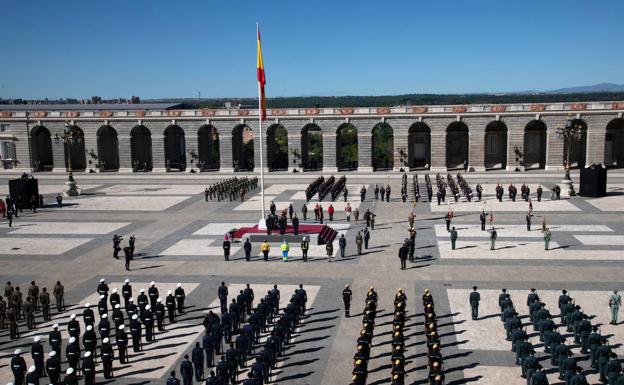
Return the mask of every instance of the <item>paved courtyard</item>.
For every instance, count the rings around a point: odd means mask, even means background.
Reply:
[[[229,263],[224,260],[221,245],[224,233],[231,229],[258,223],[261,200],[258,188],[243,201],[204,201],[203,188],[225,176],[183,174],[125,175],[75,175],[83,194],[65,201],[65,208],[56,208],[53,197],[63,188],[64,175],[44,175],[38,180],[47,205],[35,214],[25,210],[9,229],[6,219],[0,219],[0,281],[3,287],[8,280],[26,292],[31,280],[50,291],[58,279],[65,285],[67,310],[30,332],[21,324],[22,339],[9,341],[7,329],[0,331],[0,383],[12,379],[9,363],[12,352],[18,347],[27,352],[33,336],[42,335],[46,352],[50,351],[46,336],[54,322],[59,322],[67,346],[65,324],[72,312],[80,313],[85,303],[97,304],[96,287],[100,278],[106,278],[110,287],[120,289],[125,278],[131,279],[135,295],[155,280],[162,297],[180,282],[186,290],[188,311],[139,353],[130,353],[130,364],[116,365],[114,384],[163,384],[169,373],[203,336],[202,315],[210,310],[219,313],[217,289],[222,281],[228,283],[230,296],[249,283],[259,299],[276,283],[281,290],[283,306],[300,283],[308,293],[308,313],[270,379],[277,384],[349,384],[356,340],[360,330],[366,290],[372,285],[379,293],[379,305],[367,384],[389,384],[392,309],[395,290],[402,287],[408,296],[406,384],[425,384],[428,373],[421,296],[426,287],[433,292],[441,337],[446,384],[524,384],[500,320],[497,298],[502,286],[508,289],[526,325],[529,321],[525,295],[534,286],[552,313],[557,313],[557,295],[564,287],[600,328],[616,352],[624,354],[624,325],[609,325],[608,297],[612,289],[623,289],[624,225],[621,213],[624,209],[624,173],[616,169],[609,174],[609,196],[597,199],[579,197],[550,201],[550,189],[561,179],[561,172],[465,174],[470,185],[483,184],[485,201],[427,202],[423,172],[419,173],[421,194],[426,197],[415,206],[418,260],[399,271],[398,248],[408,233],[407,216],[413,204],[400,202],[400,174],[347,174],[350,205],[362,213],[369,208],[377,215],[369,249],[357,256],[354,237],[364,226],[363,221],[346,223],[342,196],[333,203],[337,213],[329,225],[348,238],[346,257],[341,259],[336,244],[333,263],[329,263],[324,246],[312,245],[308,263],[304,263],[297,243],[291,245],[291,261],[284,264],[278,254],[279,244],[274,242],[268,263],[263,260],[258,243],[253,244],[251,261],[245,261],[242,243],[234,243]],[[292,203],[300,218],[305,197],[302,191],[316,176],[311,174],[273,174],[266,178],[266,206],[273,200],[280,211]],[[493,196],[495,184],[529,184],[533,195],[539,183],[545,189],[542,203],[533,199],[534,217],[532,231],[527,231],[524,220],[529,204],[521,200],[497,202]],[[123,234],[122,246],[133,233],[137,237],[136,256],[128,273],[122,260],[112,259],[112,234]],[[483,209],[493,213],[498,235],[495,251],[489,250],[489,234],[479,228],[479,212]],[[467,298],[473,285],[478,285],[482,300],[479,320],[472,321]],[[449,207],[455,214],[453,224],[460,232],[456,250],[452,250],[443,218]],[[391,184],[393,197],[389,203],[372,200],[374,184]],[[352,318],[344,318],[341,292],[346,283],[353,289]],[[545,252],[540,227],[544,220],[552,230],[551,250]],[[547,359],[543,359],[551,384],[562,383]],[[539,357],[546,357],[536,333],[529,334]],[[572,349],[585,370],[590,364],[577,345]],[[0,194],[6,194],[9,175],[0,175]],[[362,203],[358,192],[363,184],[370,190]],[[590,384],[598,383],[595,371],[590,371]],[[309,204],[308,223],[312,214],[316,198]],[[325,211],[330,204],[328,196],[322,203]],[[247,377],[243,369],[238,379]]]

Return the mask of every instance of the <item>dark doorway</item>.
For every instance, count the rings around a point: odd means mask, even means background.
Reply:
[[[201,171],[215,171],[220,169],[219,137],[217,129],[211,125],[203,125],[198,131],[198,166]]]
[[[484,167],[487,169],[506,169],[507,165],[507,127],[502,121],[493,121],[487,125],[485,129],[484,144],[485,153],[484,156]]]
[[[610,168],[624,168],[624,119],[613,119],[606,127],[604,159],[605,165]]]
[[[164,134],[165,165],[168,171],[185,171],[186,167],[186,156],[185,137],[183,129],[176,125],[171,125],[165,129]]]
[[[98,157],[99,167],[101,171],[117,171],[119,168],[119,160],[118,137],[117,132],[113,127],[106,125],[99,128],[97,135]]]
[[[425,123],[419,122],[410,126],[408,133],[408,163],[410,169],[429,169],[431,162],[431,130]]]
[[[587,132],[587,126],[584,121],[579,119],[572,120],[572,125],[579,127],[580,131],[580,137],[571,139],[570,146],[570,164],[572,168],[584,168],[586,163]],[[565,153],[564,156],[565,159]]]
[[[372,149],[372,166],[374,171],[385,170],[392,170],[394,166],[394,146],[393,129],[388,123],[378,123],[372,130],[372,141],[371,145]]]
[[[234,171],[254,171],[254,139],[253,132],[250,127],[240,124],[233,129],[232,136],[233,165]]]
[[[351,124],[345,123],[340,126],[337,130],[336,141],[336,150],[337,166],[339,171],[344,170],[357,170],[358,166],[358,135],[357,128]]]
[[[285,127],[278,124],[274,124],[267,129],[267,159],[269,171],[288,170],[288,133]]]
[[[153,167],[152,146],[151,133],[149,129],[142,125],[140,126],[136,126],[132,129],[130,134],[131,146],[131,154],[133,169],[133,171],[144,171],[142,172],[152,171]]]
[[[525,169],[544,169],[546,164],[547,128],[544,122],[537,120],[533,120],[526,125],[524,135],[523,163]]]
[[[69,143],[65,143],[64,147],[65,151],[65,158],[66,168],[75,171],[84,171],[86,168],[86,155],[84,137],[83,131],[78,126],[70,126],[70,132],[73,140]]]
[[[53,167],[53,158],[52,141],[50,132],[45,126],[36,126],[31,131],[31,136],[32,166],[33,170],[38,172],[45,171],[52,171]]]
[[[302,129],[301,146],[301,152],[302,166],[305,171],[313,171],[322,170],[323,166],[323,135],[320,127],[314,124],[308,124]]]
[[[469,145],[469,131],[467,125],[462,122],[453,122],[447,127],[446,144],[446,166],[448,170],[457,169],[464,169],[468,165]]]

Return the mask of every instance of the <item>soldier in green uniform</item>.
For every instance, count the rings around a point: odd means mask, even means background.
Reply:
[[[494,227],[492,227],[492,229],[490,231],[490,250],[495,250],[495,244],[497,237],[497,233]]]
[[[619,295],[617,290],[614,290],[612,295],[609,301],[609,305],[611,312],[611,320],[610,324],[615,325],[617,325],[617,320],[618,316],[619,308],[621,304],[621,296]]]
[[[549,243],[551,239],[551,233],[548,227],[545,227],[543,232],[544,234],[544,242],[545,250],[549,250]]]
[[[471,307],[472,320],[477,320],[478,318],[478,309],[480,298],[480,294],[477,290],[477,286],[473,286],[473,290],[470,294],[469,298],[469,302]]]
[[[452,250],[455,250],[457,238],[458,238],[458,233],[454,226],[452,229],[450,233],[451,245]]]
[[[49,293],[48,293],[46,288],[44,287],[39,295],[39,305],[41,306],[43,319],[45,321],[49,321],[50,319],[50,298]]]

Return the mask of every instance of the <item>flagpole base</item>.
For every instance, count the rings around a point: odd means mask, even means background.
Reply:
[[[266,230],[267,228],[266,224],[266,220],[263,218],[259,220],[258,225],[258,229],[261,230]]]

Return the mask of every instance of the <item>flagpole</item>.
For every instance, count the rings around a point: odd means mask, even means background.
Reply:
[[[262,128],[262,93],[260,81],[258,81],[258,115],[260,143],[260,179],[261,201],[261,213],[260,224],[264,224],[265,220],[265,206],[264,183],[264,155],[263,146],[264,144]],[[257,21],[257,36],[259,36],[259,24]]]

